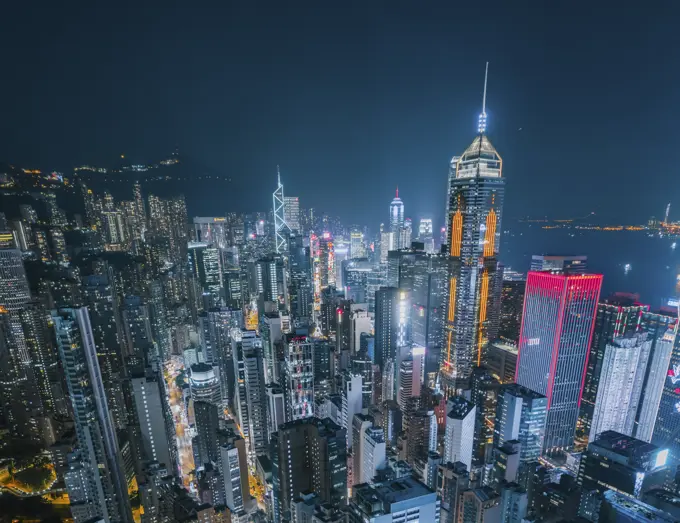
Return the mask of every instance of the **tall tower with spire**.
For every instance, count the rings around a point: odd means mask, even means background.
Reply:
[[[393,243],[394,249],[399,249],[403,247],[400,242],[401,232],[404,226],[404,205],[402,201],[399,197],[399,190],[397,185],[395,197],[390,204],[390,231],[393,236]]]
[[[486,91],[488,72],[488,62],[486,68],[482,109],[475,138],[462,155],[454,157],[450,165],[448,195],[446,212],[448,253],[450,261],[447,305],[444,309],[444,335],[441,360],[440,378],[442,387],[449,394],[466,387],[474,367],[480,365],[487,342],[494,336],[493,312],[494,286],[496,279],[505,181],[502,175],[502,159],[486,135],[487,118],[486,111]]]
[[[277,187],[273,194],[273,205],[275,236],[275,248],[277,253],[283,253],[287,251],[287,247],[290,234],[290,229],[285,220],[285,202],[283,185],[281,179],[279,167],[277,165]]]

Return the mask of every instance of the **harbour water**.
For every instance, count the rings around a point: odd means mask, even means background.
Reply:
[[[641,302],[650,304],[654,310],[670,297],[675,297],[676,276],[680,273],[680,245],[674,249],[674,239],[650,236],[648,231],[603,231],[576,229],[544,229],[538,224],[513,223],[504,231],[501,247],[501,260],[506,266],[523,273],[527,271],[533,254],[567,254],[588,256],[588,271],[604,274],[603,289],[604,296],[614,292],[629,292],[639,294]]]

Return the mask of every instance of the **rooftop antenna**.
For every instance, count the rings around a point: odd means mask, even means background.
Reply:
[[[399,198],[399,194],[398,185],[396,188],[396,198]]]
[[[478,130],[479,133],[482,134],[486,131],[486,110],[485,112],[486,102],[487,83],[488,75],[488,68],[489,62],[486,62],[485,75],[483,95],[483,104],[482,111],[479,117]]]
[[[279,165],[277,165],[277,170],[278,186],[282,185],[281,184],[280,177],[280,172]]]

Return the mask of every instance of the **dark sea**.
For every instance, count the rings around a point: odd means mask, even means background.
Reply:
[[[641,302],[649,304],[654,310],[675,294],[676,277],[680,272],[680,240],[650,236],[648,231],[599,231],[572,229],[543,229],[539,224],[511,223],[502,236],[500,260],[508,267],[521,272],[528,271],[532,254],[542,254],[587,255],[589,272],[600,273],[604,275],[602,296],[606,296],[614,292],[639,293]],[[673,241],[677,241],[677,249],[672,248]],[[625,265],[630,264],[630,269],[626,272]]]

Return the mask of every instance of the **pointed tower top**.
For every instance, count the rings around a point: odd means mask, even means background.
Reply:
[[[486,102],[487,83],[488,75],[488,68],[489,62],[486,62],[485,74],[483,96],[483,104],[482,111],[479,117],[478,130],[479,133],[482,134],[486,131],[486,110],[485,112]]]
[[[399,198],[399,190],[397,185],[396,190],[396,198]]]
[[[280,173],[279,165],[277,165],[277,170],[278,186],[282,185],[281,184]]]

